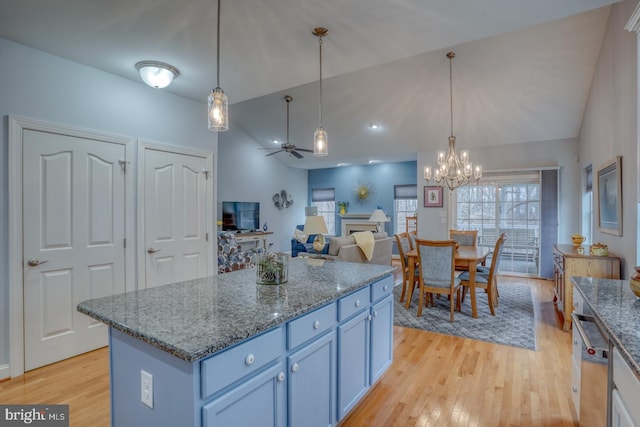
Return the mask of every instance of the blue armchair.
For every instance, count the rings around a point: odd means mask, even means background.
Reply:
[[[325,239],[325,246],[321,252],[317,252],[314,250],[312,245],[316,235],[309,235],[305,244],[301,243],[293,237],[291,240],[291,257],[297,257],[300,252],[302,252],[328,254],[328,250],[329,246],[328,239]],[[295,228],[302,231],[304,229],[304,225],[297,225]]]

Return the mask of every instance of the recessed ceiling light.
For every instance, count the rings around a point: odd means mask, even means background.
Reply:
[[[274,139],[273,142],[275,144],[280,144],[280,141],[276,139]]]
[[[139,61],[135,66],[144,82],[149,86],[155,88],[165,88],[180,74],[177,68],[173,67],[172,65],[156,61]]]
[[[380,125],[379,124],[374,122],[375,123],[370,123],[369,125],[370,129],[375,130],[379,129],[380,127]]]
[[[368,163],[371,164],[377,163],[380,161],[376,160],[369,160]]]

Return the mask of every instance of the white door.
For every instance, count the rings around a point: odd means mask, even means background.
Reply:
[[[125,291],[125,202],[125,175],[118,161],[127,158],[123,144],[116,144],[40,131],[25,130],[23,136],[23,224],[24,300],[25,371],[107,345],[107,328],[102,324],[76,311],[76,305],[83,300]]]
[[[144,150],[144,234],[146,261],[145,274],[146,288],[203,277],[208,274],[208,266],[211,262],[207,249],[207,172],[207,159],[200,156],[181,154],[148,148]]]

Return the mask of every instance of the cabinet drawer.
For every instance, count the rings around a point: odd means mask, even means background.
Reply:
[[[332,303],[292,321],[287,324],[288,332],[288,349],[292,349],[305,342],[315,337],[319,336],[336,325],[337,312],[336,303]]]
[[[228,349],[201,362],[202,398],[204,399],[245,376],[258,370],[279,357],[284,351],[284,329],[279,327],[229,349]]]
[[[375,302],[384,297],[392,292],[393,286],[393,280],[391,276],[390,276],[376,282],[371,285],[371,302]]]
[[[636,404],[637,400],[640,395],[640,382],[632,370],[619,352],[617,348],[613,348],[613,379],[615,386],[618,390],[626,408],[629,412],[631,416],[636,422],[640,422],[640,407]]]
[[[366,287],[344,297],[338,301],[338,309],[339,321],[341,322],[364,309],[370,305],[370,291],[369,287]]]

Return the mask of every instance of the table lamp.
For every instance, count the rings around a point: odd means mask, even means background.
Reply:
[[[389,220],[386,215],[382,209],[378,208],[379,209],[375,209],[369,219],[369,221],[378,223],[378,230],[376,231],[380,232],[382,227],[381,223],[389,221]]]
[[[316,252],[320,252],[324,249],[325,243],[324,234],[328,233],[327,227],[323,216],[307,216],[305,222],[303,232],[308,235],[312,235],[315,234],[316,236],[313,242],[313,247]]]

